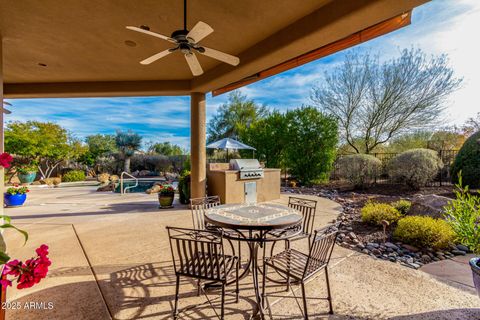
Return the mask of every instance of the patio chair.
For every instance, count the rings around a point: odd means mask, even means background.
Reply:
[[[185,228],[167,227],[176,279],[176,288],[173,314],[173,318],[177,320],[178,314],[178,305],[180,281],[181,276],[199,280],[205,280],[220,283],[222,287],[221,298],[221,314],[218,319],[224,320],[225,289],[228,277],[235,271],[236,287],[236,302],[238,302],[239,296],[239,262],[238,257],[224,254],[224,245],[222,232],[214,231],[189,229]],[[207,297],[208,302],[212,305]]]
[[[208,197],[196,198],[190,199],[190,205],[192,216],[193,229],[202,230],[206,229],[204,215],[204,210],[220,205],[220,200],[219,196],[206,196]]]
[[[294,249],[289,248],[271,257],[265,257],[263,265],[263,282],[262,295],[264,303],[266,298],[265,291],[266,274],[269,266],[278,272],[286,275],[288,282],[291,278],[301,284],[304,312],[304,319],[308,320],[307,301],[305,293],[305,282],[323,269],[325,274],[328,295],[326,299],[329,303],[329,313],[333,314],[332,300],[328,272],[328,266],[335,243],[338,232],[338,226],[330,226],[320,230],[316,230],[311,241],[308,255]]]

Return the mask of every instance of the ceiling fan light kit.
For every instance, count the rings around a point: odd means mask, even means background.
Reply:
[[[200,21],[189,31],[186,24],[187,19],[186,0],[184,0],[184,28],[173,32],[170,37],[154,32],[152,32],[148,26],[143,25],[139,27],[131,26],[125,27],[130,30],[142,33],[168,41],[176,45],[174,47],[155,54],[139,62],[143,65],[148,65],[176,51],[183,53],[187,63],[193,75],[196,76],[203,74],[203,70],[195,54],[198,53],[223,62],[234,66],[238,65],[240,61],[238,57],[213,49],[202,46],[197,44],[203,39],[214,31],[209,25],[201,21]]]

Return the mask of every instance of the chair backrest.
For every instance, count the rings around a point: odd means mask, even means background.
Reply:
[[[338,225],[331,225],[319,230],[315,230],[313,238],[311,242],[309,254],[306,265],[305,269],[304,276],[325,265],[329,263],[339,230]]]
[[[192,277],[213,280],[225,280],[226,270],[223,242],[223,233],[214,231],[189,229],[185,228],[167,227],[175,273]]]
[[[219,196],[207,196],[209,197],[196,198],[190,199],[190,204],[192,216],[193,229],[205,230],[204,210],[220,205],[220,200]]]
[[[311,234],[313,229],[315,216],[316,212],[317,201],[313,200],[306,199],[294,197],[289,197],[289,201],[288,205],[289,207],[301,212],[303,216],[302,225],[302,231],[307,234]]]

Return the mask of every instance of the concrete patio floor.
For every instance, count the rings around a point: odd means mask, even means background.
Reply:
[[[179,205],[168,211],[159,210],[155,195],[137,194],[120,195],[109,193],[96,193],[94,187],[69,187],[52,189],[33,189],[25,207],[6,209],[5,214],[12,216],[14,223],[30,233],[29,242],[23,247],[21,236],[6,230],[10,256],[25,258],[32,256],[36,247],[43,243],[50,245],[50,256],[53,263],[49,276],[33,288],[21,290],[8,288],[8,302],[53,302],[53,308],[7,310],[7,319],[130,319],[170,319],[175,282],[165,225],[191,227],[190,211],[184,206]],[[380,261],[344,248],[335,247],[330,270],[335,315],[327,315],[327,302],[319,300],[309,300],[309,312],[313,319],[480,319],[480,301],[472,288],[451,285],[419,270],[410,269],[384,261]],[[196,297],[194,282],[184,279],[181,288],[180,308],[198,305],[181,313],[181,319],[216,319],[204,296]],[[284,288],[268,284],[269,301],[274,319],[302,319],[301,311],[291,293],[284,292]],[[241,281],[240,303],[235,304],[233,292],[229,290],[226,305],[226,319],[248,319],[254,300],[250,275]],[[337,203],[318,197],[319,202],[316,225],[320,227],[332,221],[341,208]],[[326,293],[324,275],[320,274],[307,285],[307,296],[324,297]],[[218,307],[218,292],[212,291],[207,294]],[[279,202],[287,203],[288,196],[283,195]]]

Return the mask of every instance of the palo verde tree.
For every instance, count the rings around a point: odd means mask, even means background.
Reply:
[[[238,91],[233,91],[229,96],[227,103],[220,106],[213,118],[209,121],[207,131],[209,143],[223,138],[227,138],[239,139],[242,131],[249,127],[254,122],[268,115],[268,109],[264,106],[257,105],[253,100],[249,99]]]
[[[141,147],[142,137],[138,134],[130,130],[126,132],[118,131],[117,132],[115,137],[116,145],[124,161],[124,172],[130,172],[130,166],[131,158],[136,151],[140,150]]]
[[[21,164],[35,164],[37,165],[43,179],[49,178],[56,167],[62,162],[66,160],[76,160],[85,152],[85,148],[78,139],[71,136],[68,131],[57,124],[50,122],[43,122],[33,121],[21,122],[15,121],[7,124],[5,131],[5,147],[6,151],[14,155]]]
[[[312,88],[311,100],[322,111],[335,117],[338,121],[343,140],[357,153],[363,152],[370,153],[374,148],[407,131],[423,129],[434,124],[441,114],[444,108],[443,102],[447,96],[459,87],[461,79],[455,77],[448,63],[447,55],[427,57],[421,50],[404,49],[399,57],[382,62],[377,57],[373,57],[369,54],[361,54],[354,52],[347,55],[343,63],[332,72],[325,75],[325,81]],[[362,145],[361,149],[358,145],[359,140]]]

